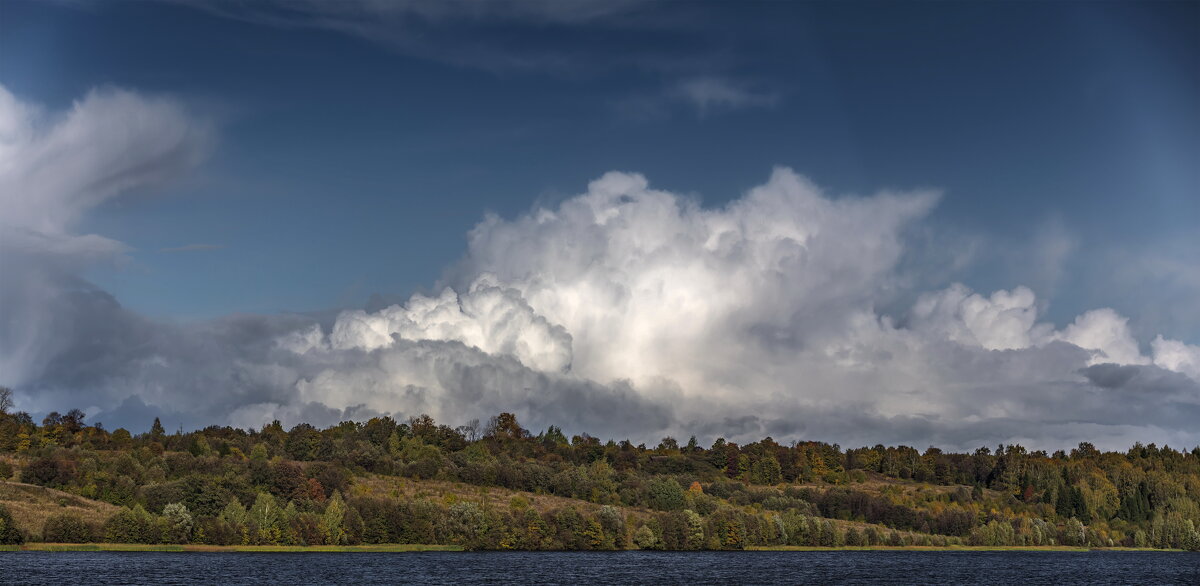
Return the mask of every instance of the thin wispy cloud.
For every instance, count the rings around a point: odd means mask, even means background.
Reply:
[[[285,1],[275,0],[254,3],[169,0],[223,17],[274,27],[325,30],[357,38],[409,56],[500,73],[539,72],[570,76],[617,66],[628,67],[691,68],[701,62],[689,57],[651,50],[629,54],[603,49],[592,43],[595,29],[633,30],[650,36],[654,30],[679,28],[668,19],[634,19],[648,3],[644,0],[583,0],[564,2],[541,0],[504,0],[498,1],[454,0],[446,2],[349,0],[337,3],[318,0]],[[559,32],[554,43],[541,42],[539,33],[551,29]],[[529,34],[513,34],[522,29]]]
[[[675,111],[682,109],[699,118],[703,118],[739,110],[763,108],[772,108],[782,101],[781,93],[757,88],[750,84],[716,76],[705,76],[684,79],[670,84],[657,92],[630,95],[615,101],[613,106],[617,116],[636,122],[670,118]]]
[[[165,253],[188,252],[193,252],[219,250],[226,247],[223,245],[217,244],[196,243],[175,247],[159,248],[159,252]]]
[[[774,92],[756,91],[727,79],[716,77],[700,77],[680,82],[673,92],[693,106],[698,114],[703,117],[715,111],[724,109],[733,110],[748,108],[770,107],[776,105],[780,99],[780,95]]]

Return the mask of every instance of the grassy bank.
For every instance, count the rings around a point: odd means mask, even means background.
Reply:
[[[88,551],[133,552],[240,552],[253,553],[336,552],[349,553],[362,552],[375,553],[453,551],[462,551],[461,547],[449,545],[392,544],[346,546],[233,546],[161,544],[157,545],[101,543],[81,544],[46,543],[28,543],[23,545],[0,546],[0,551],[32,551],[55,552]],[[935,552],[950,551],[973,552],[1077,552],[1100,551],[1145,552],[1183,551],[1128,547],[1096,548],[1061,546],[870,546],[855,547],[755,546],[746,548],[746,551],[780,552],[791,551],[801,552],[818,551],[924,551]]]
[[[1103,551],[1154,552],[1171,551],[1183,551],[1146,548],[1118,547],[1095,548],[1066,546],[965,546],[846,546],[830,548],[826,547],[784,546],[754,546],[745,548],[749,551],[771,551],[775,552],[784,551],[949,551],[982,552],[994,551],[1001,552],[1074,552]]]
[[[51,552],[74,551],[150,552],[278,552],[282,553],[299,552],[400,552],[462,551],[460,547],[450,545],[390,544],[347,546],[227,546],[205,545],[180,545],[162,544],[156,545],[100,543],[82,544],[40,543],[29,543],[19,546],[0,546],[0,551],[47,551]]]

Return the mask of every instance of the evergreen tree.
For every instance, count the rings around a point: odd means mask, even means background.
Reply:
[[[165,438],[165,431],[158,417],[156,417],[149,432],[150,438],[156,441],[161,441],[164,436]]]
[[[0,504],[0,545],[12,545],[24,543],[24,535],[18,530],[8,509],[2,504]]]

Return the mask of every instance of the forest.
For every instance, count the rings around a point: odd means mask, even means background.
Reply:
[[[557,427],[527,431],[510,412],[455,428],[422,415],[401,422],[386,416],[319,429],[305,423],[286,429],[277,421],[256,430],[217,427],[168,433],[156,418],[143,433],[89,424],[81,410],[49,414],[39,423],[12,408],[10,391],[0,410],[0,542],[259,545],[445,544],[480,550],[742,549],[750,547],[872,547],[1037,546],[1120,547],[1200,550],[1200,451],[1136,444],[1125,452],[1104,452],[1087,443],[1052,453],[1007,444],[963,454],[886,445],[848,449],[812,440],[781,444],[769,437],[742,445],[717,438],[709,447],[668,437],[653,446],[567,434]]]

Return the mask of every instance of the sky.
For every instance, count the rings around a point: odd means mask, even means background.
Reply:
[[[1003,442],[1057,450],[1085,440],[1114,450],[1139,442],[1200,445],[1200,161],[1200,3],[1073,3],[493,2],[26,2],[0,2],[0,380],[33,415],[80,407],[94,420],[140,432],[157,415],[169,428],[335,421],[428,413],[453,425],[509,410],[535,431],[556,423],[571,432],[655,442],[662,436],[887,443],[966,449]]]

